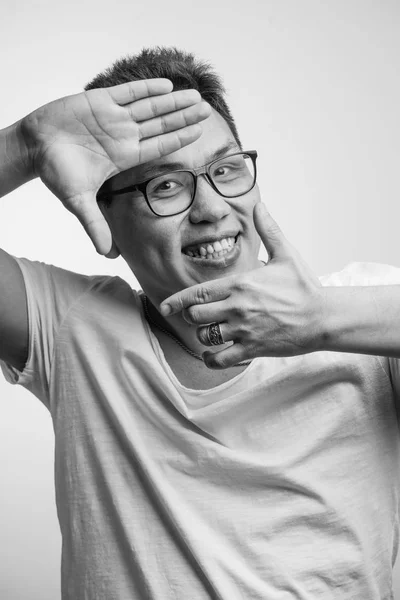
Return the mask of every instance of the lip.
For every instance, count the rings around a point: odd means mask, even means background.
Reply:
[[[200,245],[203,245],[207,243],[213,243],[222,239],[232,237],[236,239],[240,233],[240,231],[236,230],[234,231],[230,231],[224,232],[218,235],[214,235],[204,236],[182,247],[182,252],[185,253],[184,251]]]
[[[237,237],[236,241],[234,245],[230,251],[219,258],[215,259],[209,259],[202,257],[192,257],[188,255],[183,253],[184,257],[192,263],[194,263],[196,267],[200,268],[213,269],[223,269],[231,265],[236,262],[239,257],[241,250],[241,236],[238,232],[235,236],[231,235],[226,237]],[[206,238],[209,240],[211,238]]]

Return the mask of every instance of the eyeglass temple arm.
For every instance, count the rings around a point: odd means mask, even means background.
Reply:
[[[106,197],[118,195],[132,191],[139,191],[143,193],[143,191],[146,185],[146,181],[145,183],[139,184],[133,184],[131,185],[118,190],[110,190],[106,191],[98,192],[96,197],[99,200],[105,199]]]

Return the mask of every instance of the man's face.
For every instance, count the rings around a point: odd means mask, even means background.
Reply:
[[[105,210],[115,243],[145,292],[153,302],[160,302],[173,293],[198,283],[250,270],[258,266],[257,259],[260,241],[253,222],[253,208],[260,198],[257,185],[245,195],[235,198],[225,198],[219,195],[202,175],[198,178],[196,195],[192,204],[184,213],[160,218],[151,212],[142,194],[134,192],[113,197],[110,207]],[[212,110],[211,116],[202,123],[203,134],[196,142],[169,155],[123,172],[112,178],[112,189],[118,189],[157,175],[153,168],[168,163],[182,163],[182,168],[194,169],[211,162],[222,148],[226,148],[226,156],[240,150],[226,122],[216,111]],[[193,254],[200,245],[206,248],[214,240],[229,240],[221,243],[224,248],[234,243],[220,258],[201,258],[189,255],[188,251]],[[150,167],[153,171],[147,176]]]

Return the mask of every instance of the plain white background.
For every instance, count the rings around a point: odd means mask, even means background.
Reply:
[[[400,267],[399,205],[400,177],[400,4],[395,0],[267,0],[227,1],[206,0],[196,3],[179,0],[140,2],[116,0],[102,4],[99,0],[62,2],[2,0],[0,35],[0,127],[8,125],[40,105],[61,96],[79,92],[91,78],[121,56],[139,51],[143,46],[170,45],[193,51],[222,72],[245,148],[259,150],[259,180],[265,203],[288,237],[318,275],[339,270],[352,261],[375,261]],[[50,416],[37,399],[24,390],[11,386],[0,378],[0,464],[0,597],[9,600],[57,600],[60,596],[60,537],[54,500],[53,475],[53,431]],[[1,200],[0,245],[9,252],[81,272],[119,274],[135,285],[135,280],[121,259],[110,261],[97,255],[77,221],[37,179]],[[395,569],[395,590],[400,599],[400,568]]]

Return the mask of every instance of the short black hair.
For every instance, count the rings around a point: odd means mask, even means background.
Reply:
[[[95,77],[83,88],[87,91],[91,89],[109,87],[131,81],[156,78],[166,78],[172,81],[174,90],[195,89],[199,92],[203,99],[225,119],[240,149],[242,147],[236,126],[230,110],[225,100],[226,90],[219,75],[214,70],[210,64],[195,57],[192,53],[180,50],[174,47],[166,47],[159,46],[152,48],[144,48],[138,55],[129,55],[116,61],[113,65]]]

